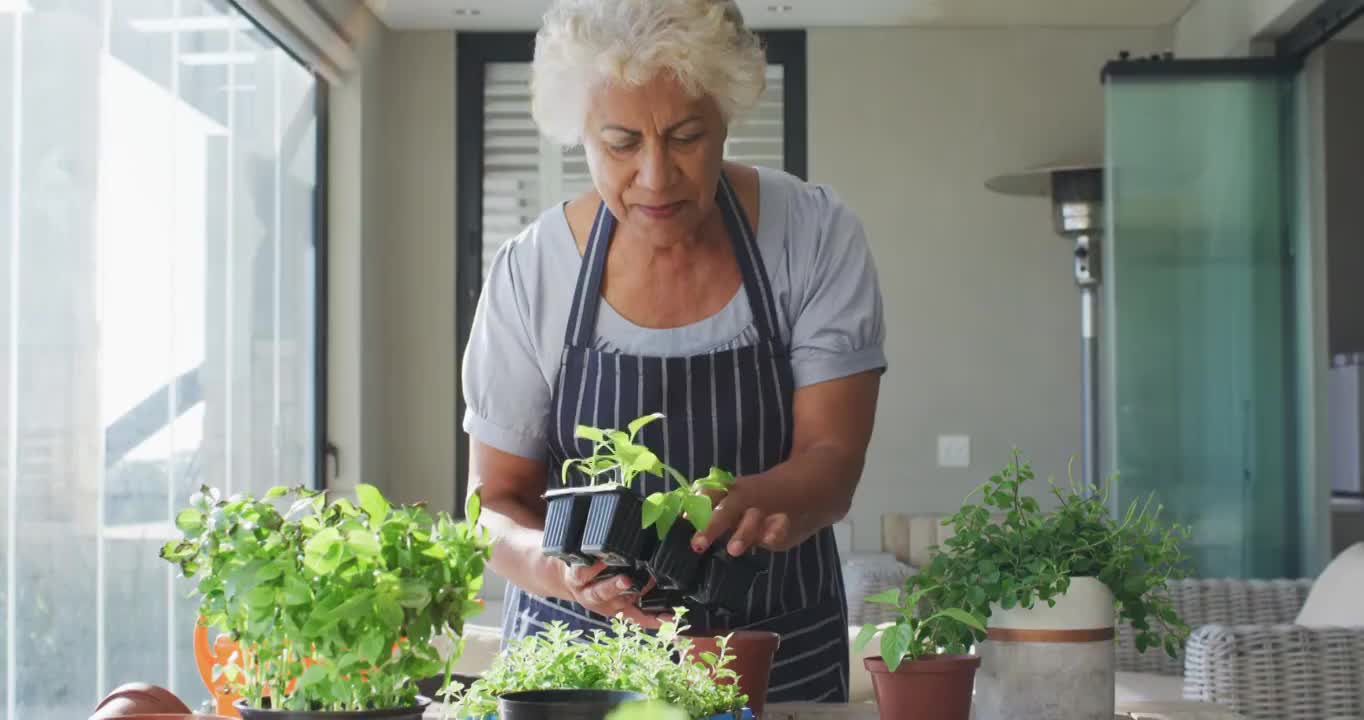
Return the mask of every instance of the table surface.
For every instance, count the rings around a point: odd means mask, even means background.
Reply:
[[[879,720],[877,708],[873,703],[849,704],[816,704],[794,703],[790,704],[773,704],[766,707],[762,720]],[[1148,708],[1134,709],[1128,713],[1115,715],[1115,720],[1233,720],[1239,716],[1215,705],[1207,705],[1196,703],[1169,703],[1159,708],[1154,703]],[[433,705],[423,717],[427,720],[438,720],[440,716],[439,706]]]

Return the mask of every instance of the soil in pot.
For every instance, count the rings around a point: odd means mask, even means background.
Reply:
[[[436,701],[441,700],[439,691],[445,683],[445,674],[417,680],[418,692],[420,696],[431,698]],[[466,689],[477,680],[480,676],[455,673],[451,673],[450,678],[451,683],[457,683]],[[457,689],[456,693],[463,692]]]
[[[731,635],[727,647],[733,660],[727,667],[738,673],[740,689],[749,697],[748,706],[756,716],[761,717],[765,704],[774,656],[780,645],[780,637],[776,632],[739,630],[730,632],[718,632],[703,634],[687,634],[692,644],[689,653],[694,660],[707,651],[718,655],[719,649],[715,636]]]
[[[691,547],[690,542],[696,531],[690,522],[680,517],[672,526],[657,547],[648,562],[648,567],[660,587],[670,590],[679,590],[686,594],[694,590],[698,577],[703,556],[695,552]]]
[[[633,567],[640,561],[644,537],[646,532],[641,526],[642,500],[639,495],[626,488],[618,487],[593,493],[582,540],[582,550],[584,554],[601,560],[610,566]]]
[[[724,613],[736,613],[744,610],[751,587],[762,571],[752,559],[742,556],[736,558],[728,554],[720,543],[716,543],[703,561],[696,589],[688,596],[702,606]]]
[[[416,705],[409,707],[354,711],[306,711],[259,709],[247,707],[245,700],[239,700],[232,705],[239,713],[243,720],[421,720],[426,707],[432,702],[429,698],[418,696]],[[268,697],[264,703],[268,706]]]
[[[559,690],[542,690],[508,693],[499,698],[498,720],[602,720],[616,707],[627,702],[645,699],[642,694],[632,692],[608,690],[563,689]]]
[[[581,544],[593,496],[580,487],[553,491],[546,494],[548,506],[542,543],[542,551],[545,555],[558,558],[572,565],[591,565],[593,558],[582,551]]]
[[[976,671],[980,665],[980,658],[972,655],[944,655],[913,661],[904,661],[895,672],[890,672],[885,662],[879,657],[864,658],[864,665],[871,675],[879,713],[881,720],[968,720],[971,716],[972,693]]]

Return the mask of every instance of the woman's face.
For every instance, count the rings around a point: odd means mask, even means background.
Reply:
[[[594,94],[583,136],[586,156],[598,193],[624,228],[660,244],[671,244],[692,237],[714,208],[714,195],[722,164],[723,148],[727,131],[716,103],[708,97],[691,99],[670,73],[661,73],[654,80],[640,87],[604,86]]]

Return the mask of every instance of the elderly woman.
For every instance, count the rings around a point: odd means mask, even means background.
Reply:
[[[537,632],[553,620],[584,629],[603,627],[618,613],[655,628],[660,618],[642,611],[625,578],[595,580],[602,567],[571,568],[540,553],[547,487],[557,486],[562,462],[592,449],[574,440],[574,426],[623,427],[633,418],[657,410],[667,417],[646,429],[643,441],[690,478],[719,465],[739,477],[691,545],[698,553],[728,535],[724,553],[753,555],[766,571],[749,592],[746,611],[725,617],[689,613],[687,622],[699,630],[766,629],[783,635],[770,680],[770,701],[847,701],[847,605],[831,526],[848,512],[864,464],[884,362],[883,321],[877,278],[861,223],[830,190],[777,171],[725,162],[722,154],[729,126],[756,104],[765,87],[765,52],[731,0],[561,0],[547,13],[536,41],[532,86],[534,116],[542,132],[564,144],[584,144],[593,190],[547,211],[499,250],[491,267],[467,348],[463,379],[471,447],[470,488],[481,488],[485,522],[496,538],[491,567],[510,582],[503,625],[507,639]],[[646,493],[667,489],[668,480],[646,476],[634,489]]]

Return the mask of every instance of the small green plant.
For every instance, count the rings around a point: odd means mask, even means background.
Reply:
[[[413,706],[418,691],[414,679],[449,673],[461,650],[464,620],[483,609],[476,597],[491,547],[485,530],[477,527],[479,496],[470,496],[465,521],[456,523],[444,512],[434,518],[422,505],[393,507],[373,485],[357,487],[358,506],[343,498],[327,505],[323,492],[275,487],[259,499],[242,495],[224,499],[216,489],[204,487],[176,519],[184,538],[166,543],[159,555],[191,578],[196,577],[202,622],[228,634],[241,648],[228,665],[217,669],[251,707],[292,710],[327,711],[364,710]],[[293,505],[281,513],[275,502],[291,500]]]
[[[1177,615],[1165,590],[1169,580],[1184,577],[1186,558],[1179,547],[1190,531],[1177,525],[1166,526],[1160,522],[1161,506],[1152,507],[1152,498],[1132,503],[1122,515],[1113,517],[1108,507],[1112,480],[1088,493],[1079,490],[1072,479],[1068,491],[1050,483],[1058,508],[1044,512],[1037,499],[1023,494],[1024,486],[1035,477],[1016,449],[1006,467],[971,495],[959,511],[945,520],[955,530],[919,575],[911,578],[908,588],[931,586],[943,588],[934,600],[989,618],[992,608],[1033,607],[1039,601],[1054,607],[1056,597],[1067,590],[1072,577],[1098,578],[1114,593],[1117,612],[1136,630],[1135,643],[1139,651],[1159,646],[1176,657],[1190,631]],[[957,633],[946,641],[959,649],[985,637],[977,627],[973,635]],[[992,515],[1003,516],[1000,522],[993,521]],[[980,502],[968,502],[979,493]]]
[[[669,704],[657,701],[648,700],[625,703],[607,715],[606,720],[691,720],[683,710]]]
[[[854,649],[860,652],[877,633],[881,633],[880,656],[893,673],[904,661],[913,661],[938,654],[941,650],[940,639],[945,635],[951,635],[953,626],[984,632],[984,622],[979,616],[960,608],[940,607],[926,617],[921,617],[920,610],[928,596],[940,590],[932,587],[921,587],[908,592],[893,588],[866,598],[868,602],[890,605],[896,608],[896,619],[882,624],[869,624],[862,627],[854,643]]]
[[[561,470],[561,482],[567,487],[570,472],[576,470],[586,476],[592,485],[615,483],[627,488],[631,488],[634,478],[645,472],[662,478],[666,472],[682,483],[686,482],[680,472],[664,463],[651,449],[635,442],[639,432],[649,424],[664,417],[663,413],[654,413],[632,420],[625,431],[581,425],[575,427],[575,437],[593,442],[593,454],[584,458],[569,458],[563,464]],[[619,479],[602,481],[603,476],[615,476]]]
[[[697,530],[704,530],[708,525],[713,509],[711,496],[703,491],[727,492],[736,481],[731,473],[713,466],[708,475],[693,482],[689,482],[679,476],[679,486],[668,492],[650,494],[645,500],[641,515],[642,527],[656,526],[658,538],[663,540],[681,513],[685,512],[688,519]]]
[[[692,644],[682,633],[688,628],[680,623],[686,608],[677,608],[676,621],[664,623],[654,634],[622,616],[613,619],[611,633],[597,629],[588,635],[559,623],[550,623],[545,632],[520,638],[500,653],[489,669],[461,695],[454,710],[456,718],[484,718],[497,712],[497,698],[505,693],[544,689],[594,689],[632,691],[682,710],[687,718],[704,718],[741,709],[749,699],[738,689],[736,673],[728,667],[733,659],[727,649],[727,636],[719,640],[720,654],[700,653],[700,661],[687,659]]]

